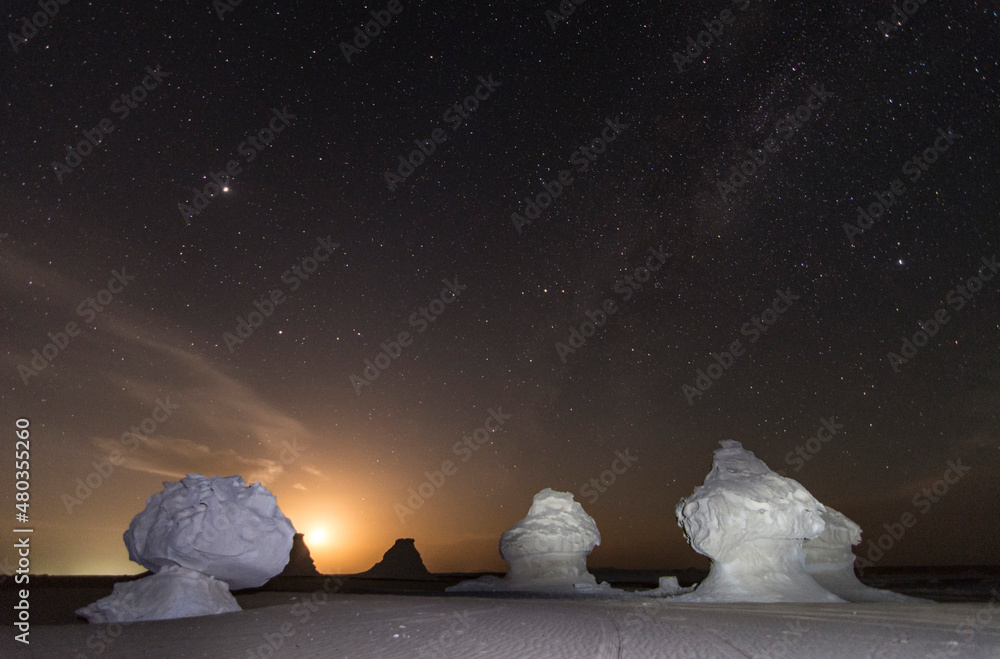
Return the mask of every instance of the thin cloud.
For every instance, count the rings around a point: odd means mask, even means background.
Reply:
[[[191,472],[209,476],[221,476],[240,475],[249,483],[259,481],[266,484],[283,473],[284,467],[278,461],[265,458],[247,458],[230,449],[217,452],[208,446],[185,439],[148,437],[139,440],[140,445],[134,452],[126,449],[115,439],[101,438],[95,439],[95,445],[108,454],[118,448],[124,456],[120,466],[127,469],[159,475],[178,480]]]

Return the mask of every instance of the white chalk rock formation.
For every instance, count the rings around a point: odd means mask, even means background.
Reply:
[[[189,474],[178,482],[164,482],[164,489],[148,499],[144,510],[134,517],[124,537],[130,558],[153,572],[175,565],[198,571],[226,582],[232,590],[259,586],[282,571],[288,561],[295,531],[291,523],[280,510],[273,494],[258,482],[248,486],[240,476],[210,477]]]
[[[574,499],[572,493],[560,492],[547,488],[535,495],[527,516],[502,535],[500,542],[500,552],[510,568],[504,579],[512,589],[546,589],[554,587],[597,588],[597,582],[587,569],[586,558],[600,542],[601,538],[595,522]]]
[[[807,571],[813,579],[827,590],[850,602],[906,602],[915,603],[928,601],[866,586],[857,579],[854,569],[855,556],[851,548],[861,542],[861,528],[854,522],[836,510],[827,507],[823,515],[826,527],[820,535],[804,542],[805,566]]]
[[[715,452],[713,466],[703,485],[696,487],[692,495],[680,500],[676,508],[677,519],[694,550],[712,559],[709,576],[692,593],[679,596],[674,601],[735,602],[843,602],[841,598],[821,587],[806,571],[803,541],[816,537],[826,528],[822,516],[826,509],[797,481],[778,475],[736,441],[724,440]]]
[[[610,588],[606,583],[599,585],[587,569],[586,558],[601,540],[596,524],[571,494],[546,488],[535,495],[527,516],[502,535],[500,542],[500,553],[510,566],[504,579],[490,576],[463,582],[446,590],[450,591],[512,591],[572,591]]]
[[[91,623],[128,622],[180,618],[240,611],[241,609],[225,583],[202,573],[175,565],[164,568],[160,572],[137,580],[115,584],[111,595],[76,611],[77,615],[85,618]]]

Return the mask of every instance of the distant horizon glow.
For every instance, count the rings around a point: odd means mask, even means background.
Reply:
[[[304,534],[304,540],[311,549],[313,545],[319,549],[328,544],[327,532],[325,528],[319,527],[321,528],[315,528]]]

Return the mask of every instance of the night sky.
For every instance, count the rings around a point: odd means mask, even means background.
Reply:
[[[356,572],[369,568],[398,537],[413,537],[430,571],[503,570],[496,543],[544,487],[573,492],[603,534],[590,566],[678,568],[708,564],[685,544],[673,507],[704,480],[719,440],[733,439],[863,526],[863,555],[883,536],[880,565],[995,564],[1000,533],[999,198],[998,13],[994,2],[912,2],[894,18],[890,2],[562,3],[550,2],[458,3],[84,2],[52,2],[51,19],[33,2],[5,2],[0,143],[0,233],[4,538],[14,527],[14,421],[29,419],[33,573],[136,573],[120,536],[162,482],[195,473],[263,481],[306,540],[321,572]],[[4,539],[6,571],[16,555]]]

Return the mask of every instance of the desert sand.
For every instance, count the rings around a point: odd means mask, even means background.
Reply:
[[[259,592],[238,596],[244,611],[213,616],[121,624],[40,625],[32,627],[30,657],[99,657],[491,657],[560,658],[564,657],[707,658],[785,657],[826,658],[997,657],[1000,650],[1000,605],[996,602],[972,604],[700,604],[659,601],[614,601],[600,598],[476,597],[453,595],[369,595],[328,593],[321,589],[310,593]],[[28,649],[12,641],[13,633],[3,633],[0,656],[28,657]]]

